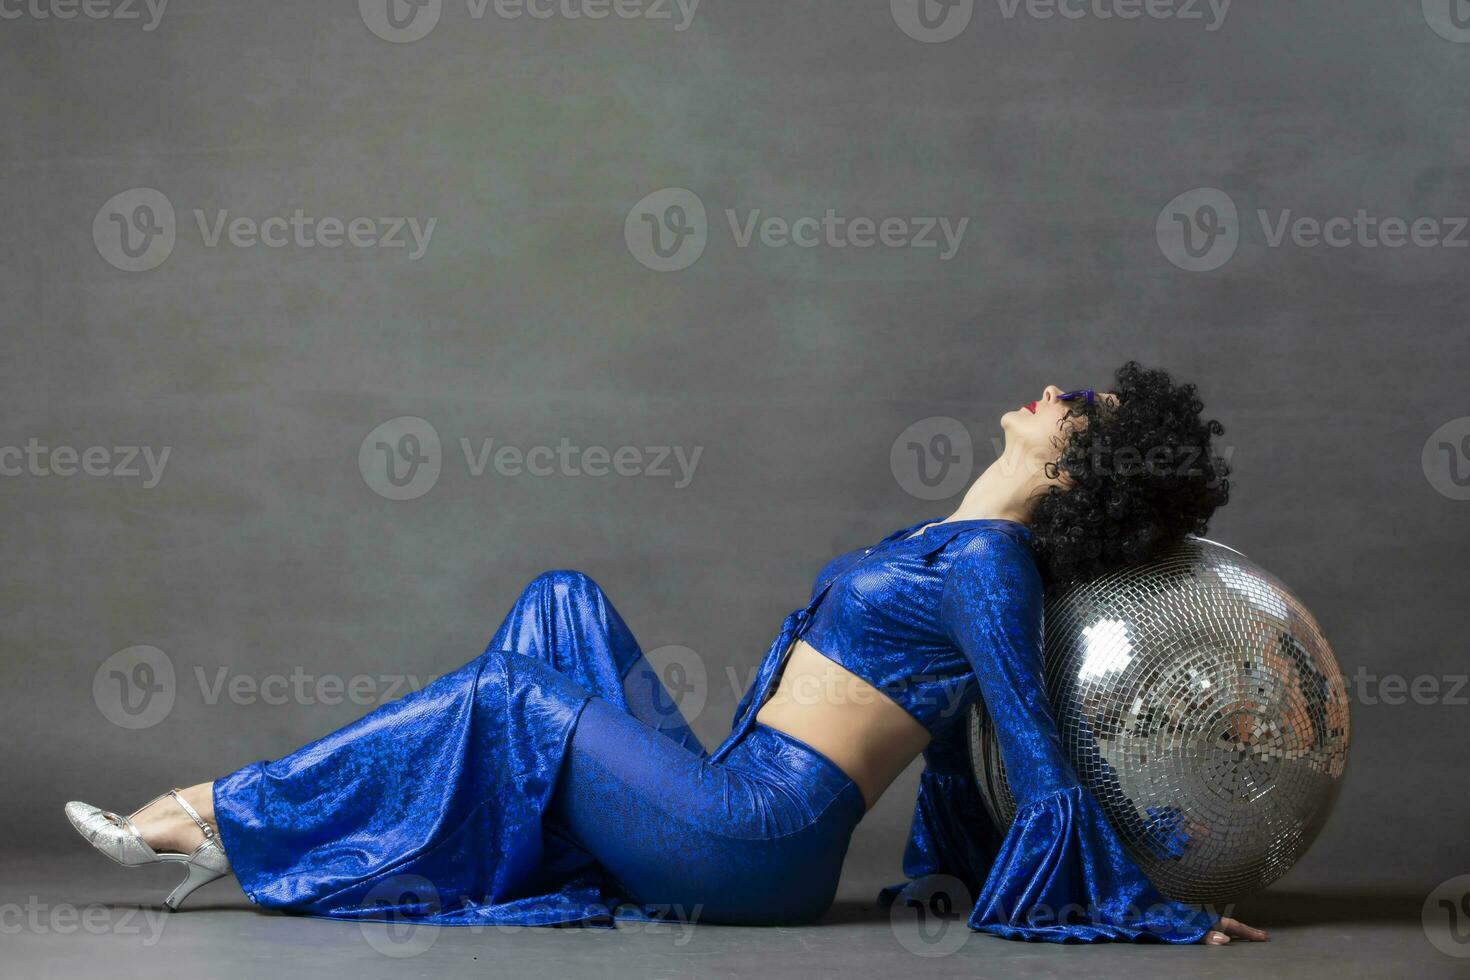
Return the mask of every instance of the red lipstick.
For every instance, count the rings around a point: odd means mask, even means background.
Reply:
[[[1036,409],[1037,402],[1033,401],[1024,407],[1029,411],[1034,414]]]

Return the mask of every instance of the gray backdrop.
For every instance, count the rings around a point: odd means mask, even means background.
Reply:
[[[0,271],[6,343],[0,375],[5,846],[78,848],[60,805],[73,797],[119,808],[287,751],[363,713],[334,683],[371,702],[453,668],[478,653],[526,580],[546,568],[579,567],[601,582],[647,649],[706,670],[695,731],[717,744],[749,673],[825,558],[956,506],[963,480],[993,458],[998,415],[1056,385],[1102,384],[1130,356],[1198,381],[1235,464],[1234,496],[1211,530],[1291,583],[1320,619],[1354,691],[1352,760],[1337,813],[1290,881],[1401,882],[1421,893],[1470,868],[1461,762],[1468,748],[1462,562],[1468,541],[1467,260],[1470,36],[1433,3],[1332,0],[1239,4],[1203,18],[1064,16],[982,2],[957,37],[935,43],[959,21],[921,23],[909,3],[703,1],[689,19],[670,3],[633,17],[513,17],[452,1],[396,28],[373,4],[172,2],[160,17],[42,17],[30,6],[0,24]],[[875,885],[897,876],[917,766],[860,826],[847,870]],[[1330,245],[1281,220],[1338,220]],[[690,479],[656,447],[700,454]],[[1377,222],[1422,220],[1411,241]],[[925,218],[964,230],[953,250]],[[494,451],[528,452],[539,476]],[[910,441],[952,457],[910,458]]]

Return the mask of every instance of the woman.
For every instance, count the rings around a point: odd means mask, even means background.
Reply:
[[[1153,940],[1181,943],[1266,939],[1265,932],[1163,898],[1129,859],[1065,757],[1046,698],[1040,655],[1043,586],[1084,578],[1146,558],[1205,525],[1227,496],[1226,467],[1209,445],[1220,423],[1202,420],[1194,388],[1131,362],[1119,369],[1112,392],[1045,390],[1037,401],[1002,416],[1006,447],[948,518],[913,525],[825,565],[806,606],[788,616],[738,707],[732,732],[712,754],[699,743],[606,595],[580,572],[547,572],[528,585],[482,655],[460,669],[273,763],[256,762],[218,780],[166,794],[128,818],[76,802],[66,812],[83,836],[121,864],[181,861],[189,875],[166,903],[173,909],[197,886],[231,871],[256,904],[343,919],[409,915],[442,924],[550,924],[665,915],[723,923],[768,924],[813,922],[830,906],[852,830],[897,775],[922,751],[926,761],[905,861],[907,875],[948,874],[978,893],[969,927],[1012,938],[1058,941]],[[968,771],[963,718],[980,697],[996,721],[1018,814],[1004,834],[988,823]]]

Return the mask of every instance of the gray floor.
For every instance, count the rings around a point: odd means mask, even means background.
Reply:
[[[1363,888],[1293,886],[1275,889],[1241,906],[1240,915],[1272,929],[1273,942],[1220,949],[1131,945],[1063,946],[1012,942],[968,932],[958,920],[922,939],[911,923],[894,923],[871,902],[877,880],[853,875],[845,878],[836,905],[822,924],[810,927],[749,929],[708,925],[604,929],[405,929],[299,918],[255,911],[229,881],[206,886],[182,913],[168,915],[157,903],[174,881],[170,869],[124,869],[80,852],[51,863],[6,858],[0,892],[0,975],[31,978],[206,978],[314,976],[361,979],[457,976],[602,977],[728,976],[953,977],[1229,977],[1470,977],[1470,958],[1449,958],[1431,945],[1419,920],[1426,889],[1412,886]]]

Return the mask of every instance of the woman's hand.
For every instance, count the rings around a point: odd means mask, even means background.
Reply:
[[[1247,925],[1233,918],[1221,917],[1207,933],[1198,941],[1202,944],[1224,945],[1237,938],[1252,941],[1269,941],[1269,936],[1265,931]]]

